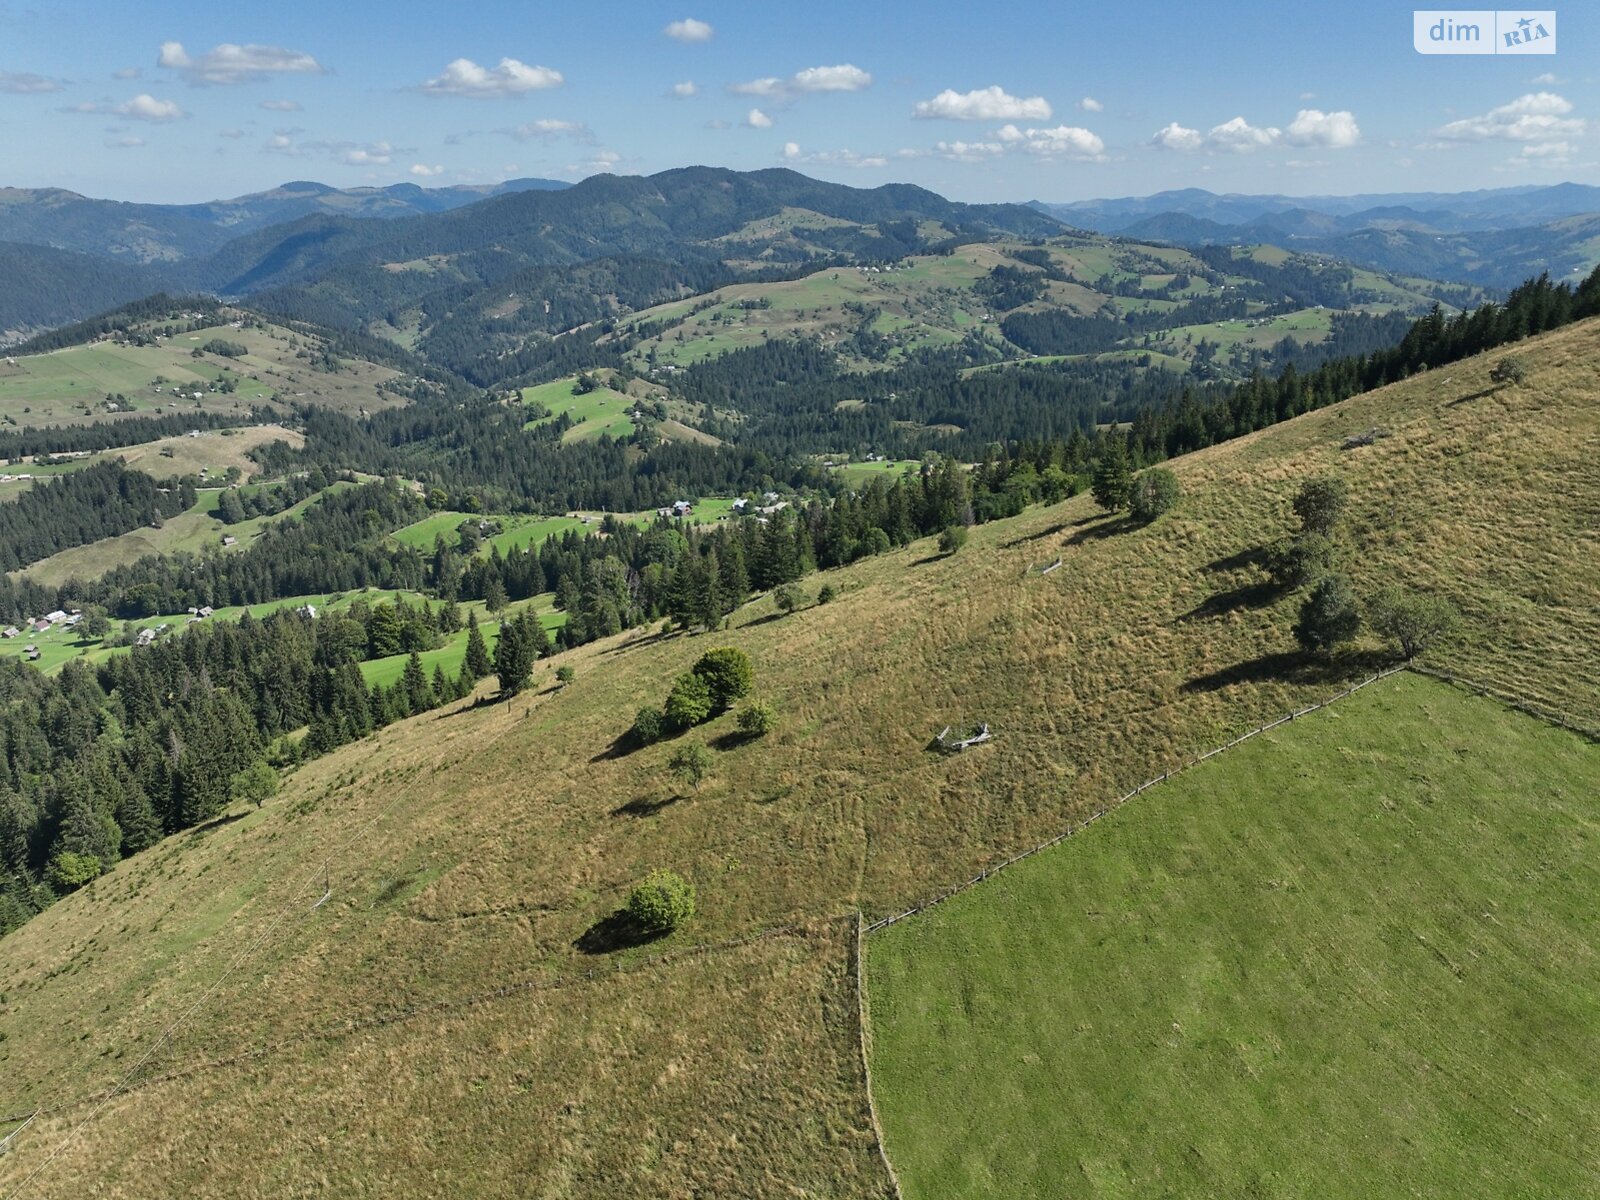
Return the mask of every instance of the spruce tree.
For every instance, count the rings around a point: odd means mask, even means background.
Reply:
[[[474,682],[487,676],[492,670],[491,660],[474,612],[469,615],[468,626],[468,635],[464,669]]]
[[[503,623],[495,654],[494,665],[502,695],[509,697],[520,693],[530,681],[534,659],[534,648],[521,621],[508,621]]]
[[[1095,462],[1091,491],[1097,504],[1109,512],[1119,512],[1128,508],[1131,496],[1132,478],[1125,441],[1120,435],[1112,435],[1106,442]]]

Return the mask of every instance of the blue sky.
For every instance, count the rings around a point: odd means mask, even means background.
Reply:
[[[1392,5],[964,3],[574,3],[279,0],[249,7],[147,0],[135,5],[73,0],[0,0],[0,185],[65,187],[91,195],[161,202],[204,201],[307,177],[342,186],[409,181],[434,186],[532,175],[574,180],[601,170],[647,173],[698,162],[744,169],[783,165],[856,186],[909,181],[967,201],[1066,200],[1185,187],[1298,194],[1465,189],[1600,178],[1594,135],[1597,12],[1558,7],[1559,53],[1552,56],[1419,56],[1411,46],[1412,9]]]

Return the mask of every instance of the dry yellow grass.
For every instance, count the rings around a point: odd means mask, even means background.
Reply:
[[[1330,690],[1330,679],[1286,664],[1293,600],[1243,604],[1255,572],[1237,557],[1289,528],[1288,499],[1304,475],[1333,469],[1351,479],[1358,586],[1404,578],[1453,596],[1469,620],[1436,662],[1569,712],[1600,711],[1600,389],[1593,322],[1523,348],[1536,365],[1529,384],[1481,397],[1489,361],[1461,364],[1174,463],[1187,494],[1175,512],[1147,529],[1110,531],[1085,497],[978,530],[959,555],[933,560],[930,542],[835,573],[836,602],[777,620],[756,604],[717,638],[623,636],[569,654],[578,682],[506,705],[458,708],[408,721],[301,770],[263,811],[157,846],[1,941],[0,1106],[12,1112],[91,1092],[118,1077],[281,911],[291,914],[152,1059],[151,1072],[275,1045],[299,1031],[524,981],[568,980],[643,954],[902,906],[1056,831],[1068,819],[1236,731]],[[521,1171],[532,1195],[875,1195],[885,1184],[874,1172],[858,1070],[841,1047],[853,1016],[842,943],[814,932],[528,999],[264,1053],[252,1064],[142,1087],[109,1107],[31,1194],[66,1195],[112,1180],[117,1195],[484,1192]],[[664,768],[671,744],[607,756],[632,714],[710,645],[746,648],[782,723],[766,740],[723,748],[700,792],[677,798]],[[617,908],[631,883],[654,866],[673,866],[698,886],[699,915],[659,946],[591,957],[573,944]],[[0,1194],[49,1153],[65,1113],[0,1159]],[[942,725],[987,719],[997,741],[953,759],[926,750]],[[637,1129],[670,1131],[653,1169],[634,1157]],[[1359,450],[1340,450],[1343,435],[1380,424],[1393,435]],[[515,1076],[527,1087],[526,1108],[482,1100]],[[324,857],[332,857],[333,900],[313,913]],[[428,1173],[377,1176],[380,1164],[423,1161]],[[426,1092],[432,1130],[401,1115]],[[183,1156],[152,1158],[158,1138],[178,1138]],[[760,1073],[770,1055],[783,1062],[782,1088]],[[1029,569],[1060,554],[1065,566],[1045,577]],[[721,738],[726,717],[691,738]],[[522,1136],[523,1159],[499,1144]]]

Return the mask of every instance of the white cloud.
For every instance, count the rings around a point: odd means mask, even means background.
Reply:
[[[791,86],[799,92],[852,92],[866,89],[872,82],[872,75],[850,63],[831,66],[817,66],[804,69],[796,73],[791,81]]]
[[[1511,168],[1535,167],[1552,168],[1565,168],[1570,165],[1575,146],[1567,141],[1544,141],[1524,144],[1515,156],[1506,161]]]
[[[343,146],[336,148],[335,152],[339,160],[347,165],[388,165],[392,160],[394,149],[386,140],[368,145]]]
[[[421,163],[414,163],[408,169],[408,173],[413,176],[423,178],[429,178],[436,177],[444,173],[444,168],[439,165],[429,165]]]
[[[796,142],[786,142],[779,156],[785,163],[872,169],[885,167],[889,163],[885,155],[861,155],[847,149],[828,151],[804,152]]]
[[[1526,142],[1554,141],[1584,135],[1586,120],[1567,116],[1573,111],[1573,104],[1551,91],[1526,94],[1481,116],[1466,118],[1448,123],[1437,131],[1439,136],[1453,142],[1495,140]]]
[[[259,107],[265,110],[279,112],[298,112],[303,111],[303,106],[296,101],[285,99],[262,101]]]
[[[1342,111],[1327,113],[1314,109],[1302,109],[1288,127],[1286,141],[1295,146],[1317,146],[1335,149],[1348,148],[1357,144],[1360,139],[1360,131],[1351,111]]]
[[[1010,95],[998,86],[961,93],[947,88],[930,100],[919,102],[914,107],[913,116],[922,119],[980,120],[1048,120],[1054,111],[1043,97],[1020,98]]]
[[[714,28],[708,23],[691,17],[669,23],[663,30],[664,35],[682,43],[702,43],[711,40],[714,35]]]
[[[1533,85],[1540,86],[1556,86],[1563,82],[1554,73],[1546,72],[1535,77],[1530,81]]]
[[[673,85],[671,92],[672,97],[680,99],[690,98],[698,94],[700,88],[692,81],[683,81]]]
[[[587,162],[568,164],[565,169],[567,173],[576,174],[610,173],[619,169],[623,161],[621,154],[608,150],[599,150]]]
[[[225,139],[236,140],[244,138],[248,135],[245,130],[237,128],[219,130],[218,136]]]
[[[143,138],[133,134],[125,134],[115,138],[108,138],[106,145],[111,148],[125,149],[143,147],[146,143]]]
[[[1000,142],[969,142],[958,140],[956,141],[939,141],[933,148],[933,153],[937,156],[963,162],[977,162],[986,161],[1004,154],[1008,148]]]
[[[1274,127],[1256,127],[1251,125],[1242,117],[1237,117],[1213,127],[1208,133],[1206,141],[1209,148],[1240,153],[1244,153],[1275,144],[1282,137],[1282,131]]]
[[[162,123],[183,118],[188,116],[175,101],[158,99],[146,93],[142,93],[121,104],[96,111],[108,111],[116,115],[131,119],[157,123]]]
[[[759,108],[751,108],[746,115],[745,124],[749,127],[759,129],[769,128],[774,124],[773,119]]]
[[[129,67],[117,70],[113,73],[112,78],[118,80],[129,80],[141,78],[143,73],[141,68],[137,67]]]
[[[1308,102],[1315,99],[1315,93],[1310,91],[1300,92],[1299,99],[1302,102]]]
[[[221,43],[196,58],[190,56],[180,42],[171,41],[161,44],[157,65],[176,72],[193,86],[230,85],[263,80],[275,75],[321,73],[326,69],[310,54],[273,45]]]
[[[732,94],[769,97],[782,95],[785,89],[785,81],[776,77],[765,77],[758,79],[730,84],[727,90]]]
[[[559,119],[546,118],[524,123],[514,127],[497,131],[519,142],[535,140],[550,142],[564,137],[571,141],[581,143],[593,143],[594,137],[586,123]]]
[[[1098,113],[1103,111],[1104,106],[1103,103],[1093,97],[1085,96],[1077,102],[1077,107],[1082,111]]]
[[[1204,149],[1213,152],[1247,152],[1276,144],[1282,139],[1282,131],[1275,127],[1254,127],[1241,116],[1213,127],[1204,136],[1197,130],[1172,122],[1152,136],[1152,144],[1160,148],[1188,152]]]
[[[62,81],[28,72],[8,72],[0,71],[0,93],[19,94],[30,94],[51,93],[61,91],[64,85]]]
[[[847,63],[830,66],[818,66],[802,69],[787,79],[771,76],[752,79],[728,85],[727,90],[731,94],[761,97],[783,102],[792,101],[808,94],[828,92],[853,92],[863,90],[871,85],[873,78],[870,73],[852,64]]]
[[[1087,129],[1064,125],[1053,128],[1030,128],[1025,131],[1021,146],[1026,152],[1045,157],[1063,157],[1077,159],[1097,160],[1103,157],[1105,147],[1101,138]],[[1014,127],[1008,126],[1000,134],[1003,138],[1007,131],[1014,131]],[[1015,138],[1005,139],[1015,142]]]
[[[1159,147],[1172,150],[1187,152],[1198,150],[1204,143],[1205,139],[1199,130],[1182,126],[1176,122],[1171,122],[1153,136],[1152,142]]]
[[[297,156],[302,153],[294,139],[294,135],[302,131],[293,129],[276,129],[262,148],[269,152]]]
[[[493,68],[486,68],[466,58],[459,58],[449,63],[440,75],[419,85],[418,90],[428,95],[439,97],[503,98],[560,86],[565,82],[560,72],[544,66],[531,66],[506,56]]]

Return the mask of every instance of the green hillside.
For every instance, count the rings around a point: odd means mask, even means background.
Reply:
[[[1057,1197],[1068,1179],[1076,1195],[1476,1195],[1489,1178],[1497,1195],[1585,1195],[1600,1173],[1600,1112],[1591,1064],[1600,1048],[1600,928],[1592,903],[1600,868],[1590,850],[1600,792],[1600,749],[1581,738],[1434,680],[1403,674],[1253,740],[1147,793],[1067,842],[869,940],[874,1085],[889,1149],[909,1197]]]
[[[1390,661],[1394,650],[1369,633],[1328,663],[1299,656],[1290,629],[1304,596],[1266,587],[1258,552],[1291,529],[1290,501],[1306,478],[1333,472],[1348,481],[1347,566],[1361,595],[1393,581],[1452,600],[1463,624],[1429,659],[1554,709],[1600,712],[1600,512],[1598,323],[1592,320],[1518,346],[1532,367],[1525,383],[1491,388],[1487,372],[1506,352],[1465,360],[1171,462],[1184,494],[1175,510],[1145,527],[1103,515],[1086,495],[976,527],[960,552],[940,556],[931,539],[805,580],[806,607],[782,617],[767,598],[743,607],[713,636],[632,630],[541,662],[529,693],[498,703],[491,688],[300,766],[277,795],[135,855],[4,938],[0,1111],[45,1110],[0,1162],[0,1191],[38,1172],[29,1194],[79,1196],[89,1184],[120,1195],[432,1194],[882,1196],[888,1187],[868,1115],[852,957],[854,916],[894,913],[1062,829],[1138,782]],[[634,749],[624,735],[640,705],[657,702],[707,649],[743,648],[779,723],[765,738],[741,739],[730,714],[666,743]],[[670,937],[639,943],[617,915],[633,885],[662,866],[682,873],[697,889],[696,915]],[[1552,826],[1515,840],[1519,809],[1504,805],[1503,824],[1480,823],[1480,861],[1549,872]],[[943,726],[983,721],[996,732],[988,746],[950,757],[929,748]],[[1582,912],[1544,935],[1583,971],[1597,950]],[[667,761],[685,743],[705,743],[712,766],[697,788],[674,778]],[[1561,1021],[1558,991],[1529,990],[1521,1000],[1532,1028]],[[1481,1039],[1459,1042],[1454,1076],[1505,1051]],[[1494,1136],[1526,1135],[1561,1136],[1500,1108]],[[1446,748],[1478,744],[1483,724],[1438,734]],[[1595,1083],[1572,1074],[1571,1102],[1594,1112]],[[1397,805],[1418,794],[1409,765],[1394,770]],[[1380,426],[1389,436],[1347,450],[1346,438]],[[1564,811],[1591,818],[1576,785]],[[1327,1078],[1360,1066],[1330,1057]],[[838,596],[810,604],[825,581]]]

